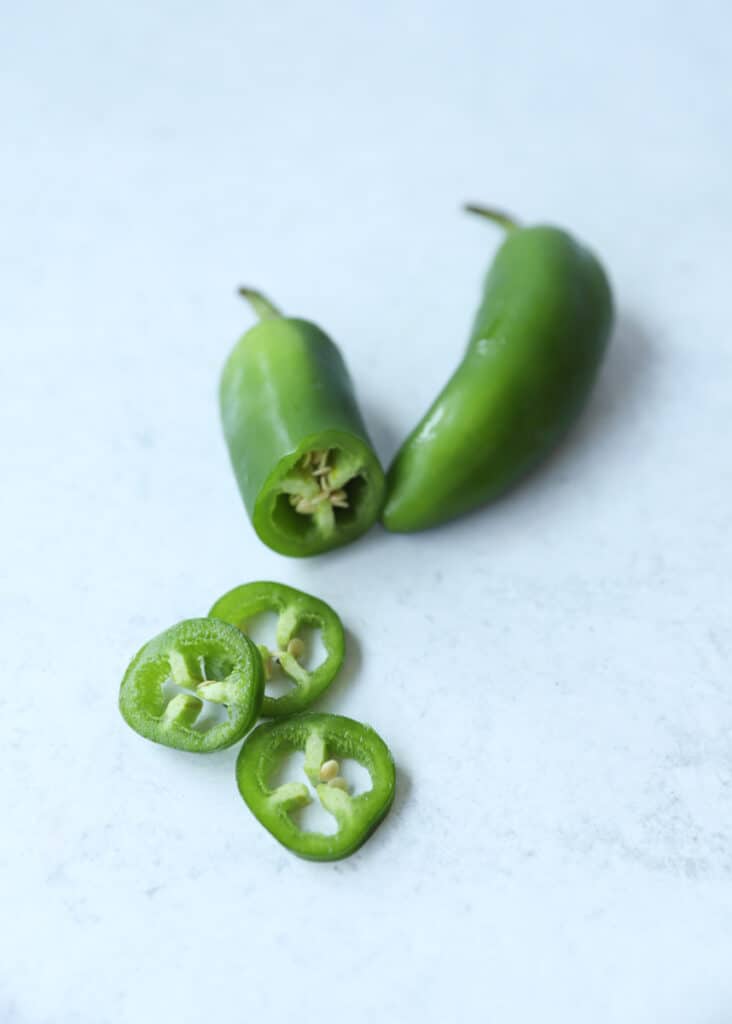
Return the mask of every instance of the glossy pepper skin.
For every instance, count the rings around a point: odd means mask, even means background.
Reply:
[[[237,782],[241,795],[254,815],[282,845],[303,858],[322,861],[336,860],[352,854],[371,834],[387,813],[393,801],[395,786],[395,769],[392,757],[385,743],[372,728],[342,716],[310,713],[262,724],[248,737],[239,754],[236,767]],[[336,818],[338,829],[334,835],[302,831],[293,820],[290,813],[312,802],[310,793],[305,783],[289,782],[272,788],[272,778],[285,755],[298,750],[305,751],[304,770],[323,807]],[[371,789],[352,797],[345,786],[339,789],[337,777],[324,782],[334,758],[353,758],[367,769],[371,777]]]
[[[345,363],[336,345],[317,326],[304,320],[284,317],[260,294],[244,288],[240,290],[264,319],[241,338],[224,366],[220,387],[220,405],[223,427],[235,476],[249,516],[260,539],[275,551],[292,556],[314,555],[350,542],[368,530],[380,514],[384,495],[384,474],[368,438]]]
[[[249,620],[262,612],[273,611],[278,615],[274,651],[259,644],[266,677],[270,679],[275,663],[294,684],[294,690],[279,697],[270,697],[265,694],[261,714],[266,717],[279,717],[303,711],[323,693],[333,680],[341,666],[345,655],[345,636],[341,620],[333,609],[323,601],[296,589],[282,584],[262,581],[241,585],[224,594],[212,607],[209,616],[230,623],[246,633]],[[326,656],[323,662],[310,671],[303,663],[308,654],[303,638],[298,635],[305,627],[319,628]]]
[[[497,497],[525,474],[560,441],[581,410],[590,391],[608,343],[613,316],[613,305],[608,279],[595,256],[565,231],[547,226],[521,228],[501,214],[478,207],[467,208],[500,223],[509,230],[487,276],[482,299],[463,360],[439,396],[399,450],[389,470],[383,523],[389,530],[409,532],[436,526]]]
[[[225,748],[239,741],[254,724],[260,712],[264,691],[264,674],[260,655],[255,645],[233,625],[205,618],[184,621],[168,629],[144,645],[128,666],[120,688],[119,707],[126,722],[143,737],[166,746],[197,753],[211,752]],[[226,707],[227,719],[206,726],[206,702]],[[164,691],[169,680],[177,692],[171,695]]]

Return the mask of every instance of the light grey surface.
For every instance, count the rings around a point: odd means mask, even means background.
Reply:
[[[732,124],[729,3],[626,2],[574,3],[17,4],[4,13],[0,57],[0,232],[3,399],[1,406],[3,684],[0,1001],[2,1024],[144,1024],[155,1021],[456,1021],[726,1024],[732,1016],[732,684],[730,676],[730,263]],[[237,496],[217,423],[216,378],[227,351],[252,318],[232,293],[241,281],[262,287],[288,311],[316,320],[342,344],[381,455],[386,461],[458,359],[498,232],[457,212],[465,198],[503,205],[525,219],[565,224],[603,254],[615,285],[620,313],[610,356],[586,417],[559,456],[508,500],[440,531],[404,538],[376,531],[352,549],[304,563],[279,558],[256,542]],[[305,864],[279,848],[248,814],[233,785],[234,750],[199,760],[144,743],[123,725],[115,706],[123,666],[143,641],[179,618],[203,613],[224,588],[252,578],[276,578],[326,597],[340,611],[353,639],[346,673],[321,706],[372,722],[391,744],[401,775],[393,814],[361,853],[338,865]]]

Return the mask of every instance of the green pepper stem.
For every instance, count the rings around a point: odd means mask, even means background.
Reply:
[[[248,287],[243,286],[238,289],[238,294],[244,298],[250,305],[254,311],[261,320],[281,317],[282,315],[279,309],[275,306],[261,293]]]
[[[477,204],[465,204],[463,207],[464,211],[483,217],[502,227],[509,232],[517,229],[519,225],[517,221],[509,215],[499,209],[485,207]]]

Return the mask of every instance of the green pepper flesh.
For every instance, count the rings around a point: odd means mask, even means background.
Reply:
[[[204,753],[226,748],[240,740],[255,722],[259,714],[264,693],[264,674],[260,655],[252,641],[232,625],[209,618],[184,621],[168,629],[144,645],[129,664],[120,687],[119,708],[125,720],[138,734],[157,743],[185,751]],[[208,729],[196,728],[206,701],[226,706],[228,720],[212,725]],[[170,698],[165,695],[165,683],[172,679],[180,692]]]
[[[345,655],[345,635],[341,621],[336,612],[324,601],[286,585],[264,581],[245,584],[232,589],[217,600],[208,615],[234,625],[246,634],[248,621],[262,612],[275,611],[278,617],[274,651],[259,647],[267,676],[269,663],[274,659],[295,685],[295,689],[279,697],[271,697],[265,694],[261,713],[267,717],[278,717],[302,711],[316,700],[332,682],[341,666]],[[299,639],[298,632],[307,626],[320,629],[322,642],[326,652],[325,660],[311,671],[307,670],[290,650],[293,640]]]
[[[254,815],[282,845],[303,858],[321,861],[337,860],[353,853],[368,837],[383,819],[393,802],[395,787],[395,769],[392,757],[385,743],[372,728],[342,716],[310,713],[260,725],[246,740],[238,756],[236,768],[237,782],[241,795]],[[308,788],[304,783],[290,782],[273,788],[270,783],[274,773],[284,757],[296,750],[305,751],[305,772],[324,808],[335,817],[339,829],[332,835],[303,831],[292,821],[291,812],[310,803],[311,797]],[[328,758],[353,758],[367,769],[371,777],[371,789],[355,796],[320,780],[320,769]]]

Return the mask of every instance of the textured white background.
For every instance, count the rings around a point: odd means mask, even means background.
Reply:
[[[728,2],[398,2],[213,3],[17,3],[4,12],[0,56],[0,322],[2,326],[1,464],[2,836],[0,843],[0,1021],[4,1024],[147,1024],[154,1021],[499,1021],[503,1024],[727,1024],[732,1018],[732,787],[730,349],[731,10]],[[380,454],[386,461],[458,360],[499,233],[458,213],[465,198],[503,205],[523,218],[567,225],[605,258],[620,307],[611,353],[587,413],[562,452],[508,500],[431,534],[397,537],[378,529],[349,550],[303,563],[282,559],[256,542],[236,492],[217,420],[216,377],[230,346],[253,320],[233,292],[242,279],[263,288],[289,312],[315,319],[343,346]],[[372,722],[392,746],[401,774],[393,814],[360,854],[335,866],[304,863],[282,850],[247,812],[233,784],[234,750],[198,759],[142,742],[117,717],[116,690],[127,660],[144,641],[177,619],[203,613],[224,588],[252,578],[278,578],[332,601],[354,638],[346,672],[321,705]]]

